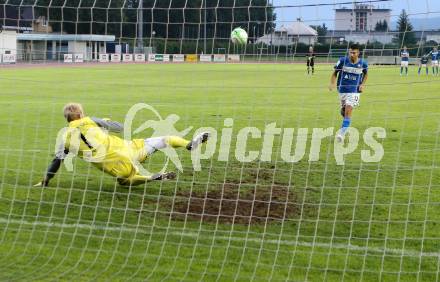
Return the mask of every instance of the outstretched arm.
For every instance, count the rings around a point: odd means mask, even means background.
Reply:
[[[123,126],[121,123],[107,119],[102,119],[94,117],[90,118],[100,127],[101,127],[113,132],[117,132],[118,133],[123,131]]]
[[[67,149],[65,149],[62,151],[57,152],[55,157],[50,164],[44,177],[43,180],[38,183],[33,186],[35,187],[43,187],[48,186],[49,182],[55,175],[59,169],[63,160],[65,157],[69,152]]]
[[[62,162],[62,160],[55,157],[52,161],[48,168],[45,176],[42,181],[41,181],[33,186],[38,187],[43,187],[48,186],[50,180],[53,178],[60,167]]]

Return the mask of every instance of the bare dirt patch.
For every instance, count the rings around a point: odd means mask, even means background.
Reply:
[[[277,185],[260,185],[248,186],[244,188],[234,183],[226,183],[228,184],[218,185],[213,189],[206,191],[178,191],[174,198],[162,198],[159,202],[159,208],[174,219],[181,220],[185,220],[189,219],[206,222],[217,223],[246,224],[259,224],[267,222],[281,221],[291,218],[297,218],[300,211],[300,206],[297,200],[296,194],[292,191],[293,187]]]

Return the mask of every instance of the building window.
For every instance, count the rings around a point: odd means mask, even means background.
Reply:
[[[356,12],[356,31],[366,31],[367,29],[367,12]]]

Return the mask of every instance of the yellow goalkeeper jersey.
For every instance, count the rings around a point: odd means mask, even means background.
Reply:
[[[109,134],[107,130],[101,127],[89,117],[84,118],[70,122],[69,127],[65,134],[64,145],[66,149],[73,153],[77,153],[80,158],[90,162],[98,168],[109,174],[119,178],[130,178],[139,172],[133,161],[143,162],[147,156],[143,139],[124,140],[114,135]]]

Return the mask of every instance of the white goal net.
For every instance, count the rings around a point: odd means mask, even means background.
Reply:
[[[272,281],[438,281],[440,269],[440,112],[440,78],[438,71],[440,32],[440,8],[436,0],[409,1],[399,0],[343,1],[213,0],[0,0],[0,280],[23,280]],[[363,85],[352,92],[362,92],[355,102],[345,98],[342,118],[339,92],[344,94],[344,79],[356,81]],[[84,115],[62,110],[70,102],[82,103]],[[333,91],[328,91],[332,75],[342,75]],[[161,172],[175,172],[174,179],[156,179]],[[341,126],[345,128],[351,122],[343,141],[338,140]],[[46,187],[34,187],[50,174]],[[60,139],[62,129],[69,131],[69,139]],[[359,48],[359,60],[349,57]],[[78,143],[78,155],[71,145]],[[128,185],[136,176],[139,182]],[[352,115],[346,112],[353,105]]]

